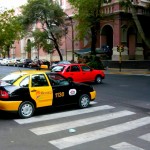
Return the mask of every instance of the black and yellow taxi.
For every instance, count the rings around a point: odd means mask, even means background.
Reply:
[[[96,97],[96,92],[93,88],[93,86],[81,83],[77,83],[69,81],[64,77],[61,75],[47,71],[39,70],[27,70],[23,71],[20,71],[11,73],[7,75],[0,80],[0,110],[5,111],[14,111],[18,113],[20,118],[28,118],[34,115],[35,110],[38,108],[49,106],[57,106],[73,104],[77,104],[81,108],[87,108],[89,105],[90,101],[93,101]]]

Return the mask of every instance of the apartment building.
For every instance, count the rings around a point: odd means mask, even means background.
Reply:
[[[102,12],[106,14],[106,16],[102,21],[101,19],[100,25],[101,29],[99,34],[97,48],[101,48],[104,45],[108,45],[112,51],[112,55],[111,60],[118,60],[120,55],[118,51],[117,50],[117,46],[120,45],[124,45],[124,50],[121,54],[122,56],[122,60],[149,60],[150,58],[150,51],[144,43],[134,23],[132,18],[132,14],[130,9],[129,8],[127,13],[121,5],[120,5],[118,0],[106,0],[106,3],[103,5]],[[75,41],[75,34],[76,36],[75,28],[76,22],[72,18],[74,12],[67,0],[57,0],[64,11],[70,19],[70,22],[67,27],[68,28],[68,32],[62,39],[61,48],[61,52],[63,56],[64,60],[72,60],[73,55],[72,54],[73,51],[79,50],[89,46],[91,41],[91,39],[89,38],[85,38],[82,42],[80,41]],[[145,9],[146,5],[150,2],[147,0],[132,0],[133,4],[137,6],[136,9],[136,13],[139,18],[139,19],[142,24],[143,29],[145,33],[146,37],[150,37],[150,32],[149,27],[150,25],[148,21],[145,21],[150,18],[150,14],[149,10]],[[33,38],[29,36],[14,44],[15,46],[11,50],[11,57],[28,58],[34,59],[37,55],[37,50],[33,48],[31,52],[31,53],[26,52],[25,49],[26,44]],[[39,54],[41,59],[43,58],[52,61],[59,60],[59,58],[56,51],[52,54],[48,54],[41,49],[40,48]],[[32,26],[35,28],[39,26],[40,25],[36,24]]]

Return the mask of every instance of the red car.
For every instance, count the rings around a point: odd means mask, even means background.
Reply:
[[[56,66],[50,71],[55,72],[57,72],[65,77],[70,80],[76,82],[94,82],[98,83],[98,84],[102,82],[102,81],[105,77],[105,75],[103,71],[104,70],[97,70],[93,69],[88,66],[84,64],[61,64]]]

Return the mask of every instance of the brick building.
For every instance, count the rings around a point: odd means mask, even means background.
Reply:
[[[131,11],[129,8],[127,13],[119,4],[118,0],[106,0],[107,3],[104,4],[102,9],[103,13],[107,14],[107,16],[100,23],[101,31],[100,29],[100,34],[98,38],[98,41],[97,48],[101,48],[104,45],[108,45],[112,51],[112,55],[111,60],[118,60],[119,54],[117,50],[117,45],[123,44],[124,46],[124,50],[122,53],[122,60],[150,60],[150,52],[148,48],[146,46],[141,38],[135,25],[133,22]],[[75,51],[89,46],[90,44],[90,38],[85,38],[83,42],[75,41],[74,38],[76,33],[75,32],[75,21],[70,18],[75,14],[73,14],[73,10],[67,1],[68,0],[57,0],[70,19],[67,27],[68,29],[68,33],[62,38],[61,49],[61,50],[64,60],[71,60],[73,56],[72,53],[72,48],[74,52]],[[144,7],[150,2],[147,0],[132,0],[132,1],[137,7],[136,6],[136,11],[145,33],[147,37],[150,37],[149,22],[147,21],[150,17],[150,12]],[[37,55],[37,51],[36,49],[32,49],[31,53],[27,53],[24,49],[27,43],[31,41],[32,39],[33,38],[29,36],[14,44],[14,48],[10,52],[12,57],[14,57],[25,58],[23,57],[34,59]],[[59,60],[59,58],[56,52],[52,54],[48,54],[42,51],[42,48],[39,53],[41,59],[44,58],[51,61]],[[33,24],[33,29],[39,26],[39,24],[35,24],[34,26]]]

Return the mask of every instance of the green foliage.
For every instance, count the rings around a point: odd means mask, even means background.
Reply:
[[[92,68],[99,70],[104,70],[104,67],[101,61],[100,62],[94,61],[90,62],[89,62],[86,64]]]
[[[78,26],[77,27],[78,35],[79,39],[82,39],[86,36],[87,32],[91,32],[91,28],[94,27],[98,33],[99,29],[99,23],[102,16],[102,14],[100,12],[100,8],[103,2],[103,0],[99,1],[101,0],[75,0],[77,1],[73,0],[68,0],[76,11],[78,11],[79,12],[75,14],[75,20],[76,18],[79,22]]]
[[[52,43],[47,40],[48,38],[47,37],[47,33],[46,32],[42,32],[38,29],[36,29],[33,33],[32,31],[32,35],[34,39],[33,43],[32,41],[32,46],[36,47],[39,51],[39,48],[43,48],[44,51],[48,53],[52,53],[50,52],[52,51],[54,46],[53,47],[53,43]]]
[[[78,57],[78,63],[85,63],[86,64],[90,67],[95,69],[102,70],[104,69],[103,63],[101,62],[100,57],[93,55],[87,55],[89,56]]]
[[[95,56],[90,56],[90,59],[89,60],[91,61],[87,62],[87,65],[91,67],[92,68],[100,70],[103,70],[104,68],[103,64],[100,59],[99,57]]]
[[[14,43],[15,40],[18,40],[22,38],[23,34],[22,26],[18,20],[17,16],[14,15],[14,10],[12,9],[13,10],[8,10],[1,12],[0,17],[0,34],[1,32],[0,37],[0,48],[1,52],[3,51],[4,56],[7,52],[9,55],[9,48],[11,48]],[[5,54],[4,52],[5,50]]]
[[[44,51],[51,52],[51,50],[55,48],[57,51],[60,57],[60,60],[62,60],[62,56],[59,49],[61,38],[63,35],[63,31],[62,26],[64,26],[64,24],[65,14],[61,8],[56,2],[45,0],[28,0],[28,1],[27,5],[23,6],[22,7],[22,15],[18,17],[23,24],[25,29],[29,31],[32,30],[32,25],[38,24],[39,31],[37,32],[38,31],[33,32],[34,42],[34,46],[38,47],[43,48]],[[46,42],[49,41],[51,42]],[[39,34],[39,38],[38,36]]]
[[[68,0],[71,4],[77,13],[76,13],[74,17],[78,22],[78,24],[76,28],[77,30],[77,38],[81,40],[82,40],[87,36],[91,38],[91,53],[94,55],[96,55],[96,49],[97,37],[99,33],[100,29],[100,21],[103,17],[103,14],[101,12],[101,7],[105,0]]]

